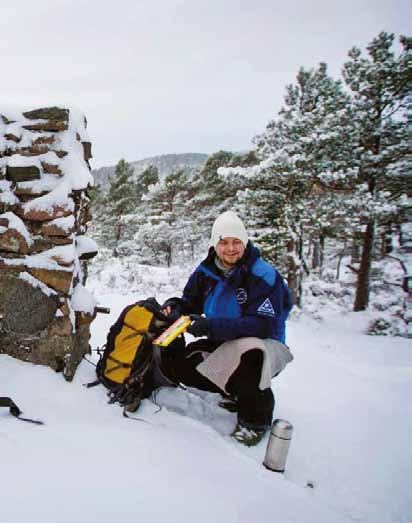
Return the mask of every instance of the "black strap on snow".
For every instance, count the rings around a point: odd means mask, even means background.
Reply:
[[[95,381],[83,384],[84,387],[87,388],[91,388],[101,384],[101,381],[99,379],[95,380]]]
[[[138,417],[131,416],[127,414],[126,410],[124,408],[123,413],[123,417],[127,418],[128,419],[133,420],[150,424],[152,424],[152,423],[145,419]]]
[[[43,425],[45,423],[39,420],[35,420],[21,417],[22,412],[12,399],[8,397],[0,397],[0,407],[4,407],[9,408],[9,411],[11,415],[22,421],[28,422],[39,425]]]

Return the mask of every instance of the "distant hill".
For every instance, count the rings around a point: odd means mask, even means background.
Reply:
[[[162,179],[175,170],[179,169],[183,169],[189,172],[202,168],[207,161],[208,155],[199,153],[189,153],[185,154],[166,154],[131,162],[128,163],[134,168],[135,176],[144,171],[150,164],[158,168],[160,178]],[[115,165],[92,170],[96,184],[103,189],[107,187],[110,177],[114,176],[115,170]]]

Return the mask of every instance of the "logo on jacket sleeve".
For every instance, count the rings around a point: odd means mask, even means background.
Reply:
[[[242,288],[238,288],[236,291],[236,296],[237,302],[241,305],[245,303],[246,303],[248,297],[246,289]]]
[[[259,313],[268,315],[275,316],[275,312],[269,298],[267,298],[260,306],[257,311]]]

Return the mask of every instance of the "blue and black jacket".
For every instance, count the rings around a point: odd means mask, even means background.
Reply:
[[[245,337],[272,338],[285,343],[285,321],[293,305],[292,297],[288,288],[282,277],[274,267],[261,258],[259,250],[249,241],[243,257],[234,268],[224,275],[215,264],[216,255],[215,250],[211,248],[207,257],[196,269],[190,277],[183,291],[183,296],[181,300],[171,299],[170,301],[179,306],[180,312],[184,314],[203,314],[210,319],[209,332],[209,339],[216,341],[225,341]]]

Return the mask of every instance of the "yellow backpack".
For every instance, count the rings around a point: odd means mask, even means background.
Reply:
[[[117,402],[124,406],[125,410],[133,412],[137,410],[142,399],[147,397],[157,388],[162,385],[176,386],[171,375],[171,369],[167,368],[167,355],[162,353],[184,347],[184,337],[177,338],[165,351],[153,346],[152,341],[171,324],[170,319],[161,312],[161,307],[155,298],[148,298],[126,307],[111,327],[107,336],[106,344],[100,352],[100,359],[96,367],[97,381],[88,386],[101,383],[107,388],[111,403]]]

